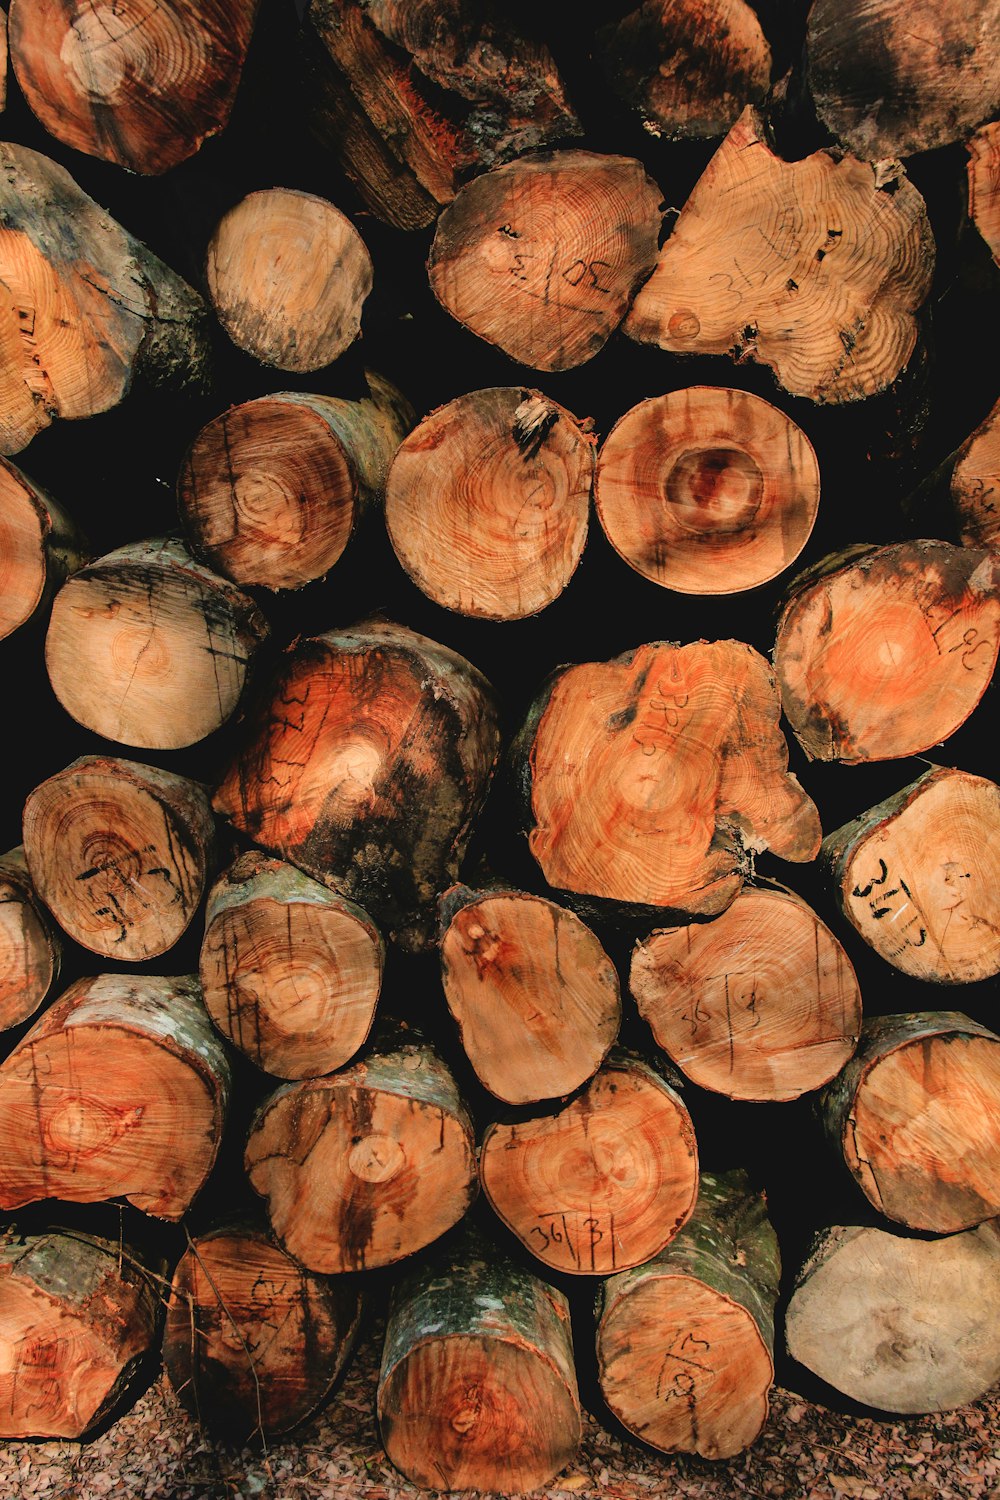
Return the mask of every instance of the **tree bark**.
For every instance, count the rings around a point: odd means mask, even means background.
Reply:
[[[4,582],[0,597],[0,640],[5,638],[47,607],[53,595],[66,578],[82,566],[87,555],[86,542],[66,513],[14,465],[0,457],[0,578]]]
[[[0,858],[0,1031],[19,1025],[35,1013],[58,979],[62,954],[62,945],[58,930],[38,897],[28,872],[23,847],[17,847]]]
[[[8,1210],[51,1197],[84,1204],[122,1197],[147,1214],[169,1220],[180,1220],[204,1184],[214,1163],[222,1133],[230,1084],[229,1063],[205,1012],[195,978],[108,974],[77,981],[41,1018],[0,1066],[0,1208]]]
[[[967,145],[969,155],[968,172],[969,216],[989,248],[995,261],[1000,265],[1000,121],[985,126],[974,134]]]
[[[667,1249],[646,1264],[607,1279],[598,1298],[597,1355],[602,1392],[612,1412],[632,1433],[661,1451],[691,1453],[707,1459],[729,1459],[755,1441],[768,1417],[768,1393],[773,1380],[774,1315],[780,1272],[778,1244],[761,1194],[753,1192],[742,1171],[718,1176],[703,1174],[695,1212]]]

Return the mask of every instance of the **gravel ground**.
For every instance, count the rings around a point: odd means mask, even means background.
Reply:
[[[892,1421],[839,1415],[779,1388],[773,1392],[771,1419],[751,1451],[724,1464],[665,1458],[609,1434],[589,1415],[578,1460],[542,1495],[558,1500],[570,1495],[586,1500],[634,1500],[653,1495],[688,1497],[786,1497],[790,1500],[884,1500],[951,1500],[1000,1496],[1000,1391],[969,1407],[934,1416]],[[162,1375],[120,1421],[88,1444],[11,1442],[0,1446],[0,1496],[72,1500],[252,1500],[415,1500],[423,1494],[394,1471],[380,1448],[373,1413],[378,1360],[377,1329],[363,1343],[333,1403],[290,1438],[258,1450],[237,1450],[210,1442],[186,1416]]]

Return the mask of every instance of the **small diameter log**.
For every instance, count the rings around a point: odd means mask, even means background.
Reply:
[[[774,678],[766,661],[747,644],[725,641],[681,646],[665,643],[646,644],[611,662],[562,668],[537,700],[515,750],[529,784],[533,825],[528,843],[549,884],[562,890],[705,915],[721,912],[737,895],[749,865],[747,851],[768,848],[785,860],[810,861],[821,843],[818,811],[788,770],[788,749],[779,726],[779,703]]]
[[[886,1216],[911,1228],[944,1234],[968,1228],[1000,1214],[1000,1037],[957,1012],[931,1012],[866,1020],[857,1054],[819,1098],[819,1115],[828,1137],[871,1203]]]
[[[393,548],[408,574],[423,592],[443,607],[474,617],[496,620],[519,619],[542,610],[562,593],[576,568],[586,542],[594,467],[594,440],[572,414],[535,390],[504,386],[465,394],[427,416],[401,445],[391,465],[386,492],[386,521]]]
[[[182,936],[201,900],[214,850],[214,827],[208,799],[201,785],[175,774],[125,760],[92,756],[81,758],[34,789],[26,800],[23,828],[25,855],[35,888],[65,932],[87,950],[125,962],[140,962],[166,952]]]
[[[655,266],[661,218],[661,192],[636,159],[580,151],[544,152],[494,169],[465,186],[439,220],[428,263],[432,291],[447,311],[475,334],[531,368],[550,371],[569,369],[591,359],[620,325],[636,291]]]
[[[391,456],[415,420],[411,407],[391,384],[370,370],[366,373],[369,396],[356,400],[287,392],[269,395],[231,408],[202,429],[185,458],[177,483],[180,514],[194,551],[212,568],[239,585],[293,590],[323,576],[339,561],[364,512],[382,501]]]
[[[192,155],[206,139],[224,129],[233,107],[259,0],[130,0],[126,7],[109,0],[10,0],[10,42],[13,70],[29,106],[48,131],[66,145],[139,173],[161,174]]]
[[[58,978],[62,954],[62,944],[56,927],[37,895],[27,868],[22,846],[0,857],[0,1031],[19,1025],[35,1013]]]
[[[693,190],[659,256],[655,271],[637,296],[623,329],[632,338],[676,353],[729,355],[766,364],[787,392],[831,404],[863,399],[889,386],[906,366],[918,340],[916,314],[929,290],[934,264],[934,244],[924,201],[897,164],[875,166],[825,150],[790,164],[769,150],[761,118],[749,107],[731,130]]]
[[[46,664],[55,697],[78,723],[109,740],[146,749],[175,749],[192,745],[217,729],[233,715],[243,692],[255,652],[268,636],[268,623],[248,594],[197,563],[179,541],[166,537],[126,545],[83,567],[64,585],[54,601],[45,647]]]
[[[79,1440],[115,1410],[127,1392],[134,1372],[156,1342],[159,1306],[154,1286],[132,1253],[124,1254],[120,1243],[55,1229],[45,1233],[23,1236],[9,1229],[0,1240],[0,1433],[2,1440],[28,1437]]]
[[[921,539],[829,557],[794,582],[779,622],[773,657],[785,714],[809,759],[854,763],[916,755],[948,738],[973,711],[992,678],[1000,642],[1000,570],[989,553]]]
[[[46,1012],[0,1066],[0,1208],[8,1210],[51,1197],[82,1204],[122,1197],[146,1214],[179,1221],[204,1184],[214,1163],[222,1133],[230,1086],[229,1062],[206,1014],[195,977],[108,974],[79,980]]]
[[[1000,112],[1000,56],[995,42],[1000,30],[999,0],[972,0],[960,6],[927,0],[817,0],[809,12],[806,43],[806,78],[821,122],[846,146],[869,161],[907,156],[964,140],[976,126]]]
[[[298,374],[323,369],[345,351],[359,335],[362,307],[373,285],[373,267],[367,248],[351,221],[324,198],[292,189],[277,188],[251,193],[227,212],[217,226],[208,248],[206,276],[212,303],[225,331],[237,346],[267,365]]]
[[[697,1085],[738,1100],[791,1100],[828,1082],[844,1066],[856,1047],[861,1025],[861,994],[853,968],[839,942],[805,902],[788,890],[763,887],[745,888],[726,911],[710,922],[654,931],[634,948],[629,981],[631,991],[658,1044]]]
[[[743,0],[645,0],[637,8],[597,32],[598,53],[606,76],[614,92],[640,116],[644,128],[656,138],[697,139],[724,135],[748,103],[761,104],[769,90],[772,53],[753,8]]]
[[[964,545],[1000,551],[1000,401],[998,401],[984,420],[955,456],[950,481],[951,504],[958,524],[960,540]]]
[[[694,1213],[665,1251],[643,1265],[605,1281],[598,1300],[597,1356],[601,1389],[611,1411],[633,1434],[661,1451],[691,1453],[707,1459],[729,1459],[755,1441],[768,1417],[768,1393],[773,1380],[774,1314],[780,1272],[779,1247],[761,1195],[752,1191],[743,1172],[703,1176]]]
[[[81,190],[64,168],[22,145],[0,144],[0,453],[15,454],[56,418],[81,418],[109,410],[122,402],[139,371],[153,384],[203,383],[208,357],[208,314],[200,297]]]
[[[84,563],[87,545],[64,511],[9,461],[0,458],[0,639],[4,638],[29,620],[48,603],[57,588]]]
[[[511,1495],[546,1487],[575,1456],[583,1434],[573,1350],[569,1305],[565,1296],[501,1255],[487,1242],[466,1234],[454,1250],[411,1272],[395,1289],[388,1319],[377,1393],[377,1411],[382,1440],[391,1461],[412,1483],[431,1490],[471,1490]]]
[[[499,750],[496,709],[490,684],[463,657],[401,626],[375,621],[299,643],[287,658],[270,702],[255,722],[252,738],[228,770],[216,795],[215,808],[255,841],[356,902],[406,946],[426,946],[436,921],[436,899],[456,878],[473,819],[485,796]]]
[[[164,1331],[163,1357],[168,1379],[183,1405],[206,1428],[232,1444],[284,1434],[313,1414],[328,1398],[353,1350],[361,1318],[362,1298],[356,1282],[318,1277],[297,1264],[260,1229],[240,1226],[221,1228],[192,1240],[174,1272]]]
[[[476,890],[457,886],[442,898],[441,976],[449,1009],[460,1030],[462,1044],[479,1079],[494,1095],[513,1105],[569,1095],[594,1074],[617,1037],[621,1016],[620,988],[615,969],[596,936],[576,915],[543,898],[514,890]]]
[[[7,99],[7,85],[9,61],[9,30],[7,10],[0,6],[0,111],[5,110]]]
[[[994,1223],[936,1240],[912,1238],[870,1227],[835,1227],[822,1232],[800,1271],[787,1310],[785,1328],[788,1349],[793,1358],[848,1397],[880,1410],[910,1414],[949,1410],[976,1401],[1000,1379],[1000,1235]]]
[[[777,576],[795,560],[811,534],[819,503],[820,477],[814,449],[803,431],[779,409],[752,394],[730,389],[697,386],[642,401],[619,420],[601,447],[596,476],[596,512],[612,546],[634,570],[657,584],[688,594],[728,594],[752,588]]]
[[[985,126],[975,134],[967,144],[970,159],[968,165],[969,216],[990,249],[996,262],[1000,265],[1000,121]]]
[[[310,1269],[325,1273],[366,1270],[395,1263],[437,1239],[461,1219],[479,1190],[472,1125],[450,1072],[430,1047],[403,1034],[380,1040],[355,1066],[332,1075],[283,1086],[262,1105],[255,1118],[246,1149],[246,1166],[252,1186],[265,1200],[273,1232],[292,1256]]]
[[[375,926],[360,908],[331,892],[290,865],[254,852],[242,855],[220,878],[208,896],[200,974],[206,1007],[221,1032],[260,1068],[280,1078],[297,1079],[330,1073],[346,1064],[368,1038],[382,982],[384,944]]]
[[[663,1250],[691,1214],[699,1188],[697,1151],[692,1121],[681,1098],[660,1073],[635,1055],[614,1051],[585,1089],[555,1113],[517,1122],[491,1124],[483,1137],[480,1166],[484,1192],[500,1218],[538,1259],[556,1270],[583,1275],[604,1275],[639,1264]]]

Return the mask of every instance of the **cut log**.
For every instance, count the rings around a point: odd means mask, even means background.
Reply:
[[[828,1082],[844,1066],[856,1047],[861,1025],[861,994],[851,963],[836,938],[802,899],[781,887],[746,887],[726,911],[709,923],[655,931],[633,949],[629,985],[641,1015],[649,1024],[656,1042],[695,1084],[729,1097],[752,1101],[791,1100]]]
[[[936,0],[816,0],[809,13],[806,43],[807,80],[820,120],[836,137],[858,155],[869,160],[907,156],[964,140],[976,126],[1000,112],[1000,56],[995,42],[1000,30],[999,0],[971,0],[961,5],[942,5]]]
[[[203,1186],[214,1163],[222,1133],[230,1086],[229,1062],[206,1014],[195,977],[108,974],[79,980],[49,1008],[0,1066],[0,1207],[5,1211],[51,1197],[81,1204],[123,1198],[148,1215],[179,1221]]]
[[[614,1051],[591,1081],[573,1100],[552,1114],[510,1123],[493,1123],[485,1132],[480,1152],[483,1190],[497,1214],[539,1261],[557,1270],[582,1275],[604,1275],[640,1264],[663,1249],[691,1214],[699,1188],[697,1150],[691,1118],[679,1094],[655,1068],[632,1054]]]
[[[595,1073],[617,1037],[621,1016],[619,981],[614,967],[596,936],[578,917],[550,901],[515,890],[474,890],[459,886],[446,893],[442,903],[441,966],[446,999],[475,1072],[487,1090],[512,1105],[569,1095]]]
[[[380,218],[401,229],[425,228],[455,195],[460,174],[469,169],[490,167],[521,153],[582,133],[546,45],[520,33],[502,5],[483,5],[480,0],[364,0],[310,0],[307,24],[313,55],[314,129],[336,155],[367,205]]]
[[[850,763],[898,758],[918,754],[950,736],[975,708],[992,677],[1000,643],[1000,570],[990,554],[937,541],[920,540],[832,555],[794,582],[780,619],[773,656],[785,714],[809,759]]]
[[[233,107],[259,0],[131,0],[124,6],[113,0],[10,0],[10,41],[12,66],[25,99],[45,128],[65,145],[140,173],[161,174],[195,153],[204,140],[224,129]]]
[[[969,213],[971,220],[990,249],[995,261],[1000,265],[1000,121],[985,126],[975,134],[968,143],[969,160],[968,169]]]
[[[212,303],[225,331],[237,346],[266,365],[297,373],[321,370],[345,351],[359,335],[362,307],[373,285],[373,267],[367,248],[351,221],[324,198],[295,190],[278,188],[251,193],[228,211],[217,226],[208,247],[207,280]]]
[[[54,601],[44,652],[52,689],[67,712],[87,729],[117,743],[148,749],[178,749],[200,741],[232,717],[244,690],[254,653],[268,636],[267,622],[249,595],[196,562],[177,540],[166,537],[126,545],[84,566],[64,585]]]
[[[0,111],[6,108],[7,98],[7,83],[9,63],[9,30],[7,10],[0,6]]]
[[[62,944],[56,927],[37,895],[27,868],[23,847],[17,847],[0,858],[0,1031],[19,1025],[35,1013],[58,978],[62,954]]]
[[[459,655],[399,625],[376,621],[299,643],[286,660],[270,703],[256,721],[252,737],[228,771],[215,797],[216,809],[267,850],[284,857],[369,912],[406,947],[425,947],[436,924],[436,898],[456,879],[474,818],[486,793],[500,746],[493,692],[480,673]]]
[[[203,1426],[233,1444],[284,1434],[312,1415],[328,1398],[353,1350],[363,1309],[360,1287],[349,1279],[332,1280],[314,1275],[296,1263],[261,1230],[244,1225],[219,1228],[192,1241],[174,1272],[164,1331],[163,1358],[167,1376],[182,1404]]]
[[[82,565],[87,554],[85,541],[64,511],[8,460],[0,458],[0,639],[5,638],[48,604],[57,588]]]
[[[761,118],[749,107],[727,136],[693,190],[659,256],[655,271],[637,296],[623,329],[632,338],[676,353],[729,355],[766,364],[788,393],[832,403],[864,399],[889,386],[907,365],[918,341],[916,314],[928,293],[934,266],[934,244],[924,201],[897,165],[878,167],[826,150],[789,164],[769,150]]]
[[[772,53],[753,8],[743,0],[645,0],[616,23],[599,28],[596,39],[603,69],[615,93],[639,115],[645,129],[656,138],[697,139],[724,135],[748,103],[761,104],[769,90]]]
[[[241,856],[220,878],[208,896],[200,976],[207,1009],[221,1032],[260,1068],[280,1078],[298,1079],[330,1073],[346,1064],[368,1038],[381,986],[385,947],[376,927],[361,909],[285,863],[253,852]]]
[[[825,1131],[870,1202],[887,1217],[915,1229],[952,1234],[1000,1214],[1000,1037],[955,1011],[876,1017],[865,1022],[857,1054],[819,1098],[820,1115]]]
[[[87,950],[125,962],[140,962],[166,952],[185,932],[202,898],[214,849],[214,825],[206,793],[199,784],[175,774],[122,759],[90,756],[81,758],[34,789],[26,800],[23,828],[26,860],[36,889],[65,932]]]
[[[204,383],[208,356],[208,313],[200,297],[81,190],[63,167],[24,146],[3,142],[0,151],[0,453],[15,454],[56,418],[84,418],[116,407],[127,394],[137,372],[155,384]]]
[[[906,1237],[870,1227],[835,1227],[823,1233],[800,1272],[786,1315],[786,1338],[790,1355],[846,1396],[877,1409],[911,1414],[949,1410],[979,1400],[1000,1378],[1000,1235],[995,1224],[985,1224],[975,1229],[932,1241]]]
[[[431,1048],[404,1031],[389,1039],[384,1030],[362,1060],[340,1073],[283,1086],[260,1106],[246,1148],[246,1165],[252,1187],[266,1200],[270,1224],[281,1243],[303,1266],[324,1273],[366,1270],[395,1263],[436,1240],[463,1216],[479,1190],[472,1125],[449,1070]]]
[[[661,1451],[691,1453],[707,1459],[729,1459],[755,1441],[768,1417],[768,1393],[773,1380],[774,1314],[780,1272],[779,1247],[761,1194],[753,1192],[742,1171],[719,1176],[703,1175],[694,1213],[667,1249],[646,1264],[613,1277],[603,1284],[598,1301],[597,1355],[601,1389],[611,1411],[635,1435]]]
[[[526,768],[533,821],[528,843],[549,884],[562,890],[705,915],[721,912],[737,895],[749,865],[747,850],[767,849],[794,862],[814,859],[820,844],[817,809],[787,769],[787,746],[780,730],[778,693],[768,663],[747,644],[727,641],[678,646],[665,643],[646,644],[612,662],[564,668],[553,678],[532,710],[514,753]]]
[[[1000,551],[1000,400],[955,456],[950,481],[950,497],[963,545]]]
[[[369,396],[355,401],[286,391],[235,406],[202,429],[186,456],[177,482],[181,516],[194,551],[212,568],[239,585],[292,590],[323,576],[339,561],[365,510],[382,501],[389,464],[396,448],[416,418],[400,392],[373,372],[367,372]]]
[[[497,620],[521,619],[543,609],[561,594],[576,569],[586,541],[594,466],[593,439],[572,414],[537,391],[518,387],[501,387],[464,394],[426,417],[402,444],[393,461],[386,490],[386,521],[393,548],[407,573],[424,593],[443,607],[478,618]]]
[[[636,159],[580,151],[544,152],[492,170],[465,186],[439,219],[428,264],[432,290],[445,309],[463,325],[519,362],[538,370],[557,371],[577,366],[596,355],[623,320],[636,290],[655,266],[661,218],[661,192]]]
[[[790,418],[762,398],[737,390],[697,386],[642,401],[619,420],[600,449],[596,481],[597,515],[613,547],[636,572],[658,584],[688,594],[728,594],[752,588],[777,576],[795,560],[811,534],[819,503],[820,479],[816,455],[808,438]]]
[[[137,1368],[156,1342],[159,1307],[155,1288],[133,1253],[123,1254],[121,1245],[101,1238],[57,1230],[23,1236],[9,1229],[0,1240],[0,1436],[5,1440],[24,1437],[79,1440],[121,1405]]]
[[[868,944],[892,965],[920,979],[940,983],[970,983],[1000,973],[1000,786],[957,769],[936,768],[827,837],[822,847],[840,909]]]

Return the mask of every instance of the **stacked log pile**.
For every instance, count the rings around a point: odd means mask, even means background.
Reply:
[[[376,1407],[388,1456],[419,1487],[523,1492],[549,1483],[574,1458],[584,1405],[660,1452],[726,1460],[757,1438],[775,1378],[896,1412],[939,1410],[974,1399],[1000,1378],[1000,1321],[980,1314],[1000,1284],[1000,793],[989,730],[1000,636],[1000,405],[983,369],[1000,334],[1000,0],[932,7],[921,31],[903,0],[816,0],[811,8],[717,0],[617,5],[594,27],[570,8],[421,0],[137,0],[133,6],[10,0],[6,144],[0,144],[0,641],[12,705],[0,880],[0,1436],[84,1436],[121,1409],[136,1373],[159,1360],[190,1418],[231,1440],[281,1441],[331,1397],[367,1316],[387,1319]]]

